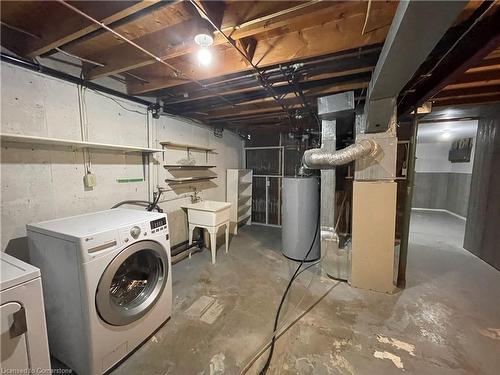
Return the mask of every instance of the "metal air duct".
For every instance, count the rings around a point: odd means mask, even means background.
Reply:
[[[337,166],[344,165],[363,157],[370,155],[374,156],[377,153],[378,147],[377,143],[372,139],[363,139],[341,150],[333,151],[325,148],[305,150],[303,157],[303,164],[310,169],[332,169]]]

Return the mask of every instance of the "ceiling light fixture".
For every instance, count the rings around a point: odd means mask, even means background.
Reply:
[[[202,66],[208,66],[211,64],[212,60],[212,56],[211,51],[207,48],[202,48],[198,51],[197,55],[198,61]]]
[[[209,31],[203,31],[195,35],[194,40],[196,44],[203,48],[207,48],[213,44],[213,38]]]
[[[197,54],[198,62],[203,66],[209,66],[212,61],[212,56],[211,52],[208,48],[213,44],[213,37],[208,29],[202,29],[199,33],[195,35],[194,39],[195,43],[201,47]]]
[[[441,139],[446,140],[451,138],[451,133],[449,132],[445,132],[441,135]]]

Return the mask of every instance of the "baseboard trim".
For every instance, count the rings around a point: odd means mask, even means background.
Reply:
[[[467,220],[466,217],[464,217],[462,216],[445,209],[441,209],[423,208],[412,208],[412,211],[429,211],[440,212],[444,212],[456,217],[460,219],[465,221]]]

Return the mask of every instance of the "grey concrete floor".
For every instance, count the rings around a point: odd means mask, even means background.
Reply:
[[[412,216],[407,288],[393,296],[357,289],[322,276],[318,265],[304,272],[294,288],[284,311],[283,321],[289,322],[309,309],[306,314],[286,331],[278,341],[269,374],[498,374],[500,367],[500,273],[462,248],[464,222],[448,214],[436,212],[414,212]],[[206,250],[174,265],[173,270],[174,305],[172,318],[146,343],[113,372],[117,374],[239,374],[270,335],[277,303],[296,264],[280,256],[280,230],[255,225],[243,229],[232,239],[229,254],[219,248],[216,265],[210,264],[210,254]],[[204,296],[213,298],[211,307],[204,313],[195,314],[190,306]],[[255,374],[261,366],[265,354],[252,365],[247,373]]]

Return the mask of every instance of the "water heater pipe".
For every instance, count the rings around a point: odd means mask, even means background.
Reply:
[[[322,148],[306,150],[303,156],[303,164],[310,169],[333,169],[337,166],[346,164],[363,157],[370,155],[374,156],[378,151],[379,147],[375,141],[371,139],[363,139],[343,149],[336,151],[328,151]]]

